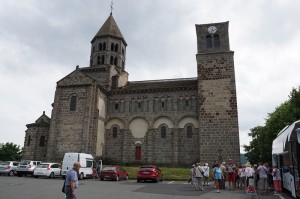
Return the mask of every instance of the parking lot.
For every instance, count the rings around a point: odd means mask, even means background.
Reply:
[[[79,180],[78,199],[97,199],[101,198],[114,199],[137,199],[141,198],[152,199],[197,199],[201,198],[206,199],[238,199],[245,198],[245,193],[242,191],[224,191],[220,193],[216,193],[212,186],[206,187],[205,191],[194,191],[191,186],[185,182],[179,181],[165,181],[158,183],[137,183],[136,180],[120,181],[101,181],[98,179],[85,179],[80,181]],[[65,197],[61,190],[64,181],[60,178],[49,179],[47,178],[20,177],[0,176],[0,199],[12,199],[16,198],[25,199],[64,199]],[[260,196],[260,198],[269,199],[278,199],[281,197],[269,194],[268,196]],[[283,198],[290,199],[286,194]]]

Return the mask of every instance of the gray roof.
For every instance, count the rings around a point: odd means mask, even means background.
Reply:
[[[125,40],[117,24],[112,15],[111,13],[110,15],[100,29],[97,33],[94,38],[96,37],[111,36],[116,37],[122,39],[125,43],[126,44]]]

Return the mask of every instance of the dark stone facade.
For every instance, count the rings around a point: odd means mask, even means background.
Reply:
[[[194,78],[128,82],[128,74],[125,70],[126,52],[127,44],[111,14],[92,40],[90,66],[83,68],[76,67],[74,71],[59,81],[57,83],[51,118],[47,128],[36,131],[29,125],[26,133],[24,149],[27,158],[38,158],[49,161],[61,161],[65,152],[82,152],[89,153],[96,157],[100,157],[111,160],[120,164],[129,163],[141,163],[175,165],[188,165],[194,162],[203,161],[211,163],[215,159],[226,159],[231,158],[239,162],[239,138],[233,53],[229,48],[228,22],[214,24],[196,25],[198,48],[197,61],[198,75]],[[32,145],[25,145],[29,135],[35,135],[38,140],[43,133],[46,135],[46,145],[42,151]]]

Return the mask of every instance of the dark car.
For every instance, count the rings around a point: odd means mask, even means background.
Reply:
[[[140,167],[139,170],[137,174],[137,182],[141,182],[142,180],[146,181],[147,180],[151,180],[155,182],[162,181],[163,181],[163,174],[161,170],[155,165],[144,165]]]
[[[128,175],[127,171],[120,166],[116,165],[111,165],[102,169],[99,176],[101,181],[105,180],[103,179],[108,179],[118,181],[122,179],[128,180]]]

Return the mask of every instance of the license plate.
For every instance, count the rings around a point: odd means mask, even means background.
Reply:
[[[37,174],[44,174],[41,172],[37,172]]]
[[[149,174],[149,172],[143,172],[143,174]]]
[[[105,178],[110,178],[110,176],[105,176]]]

